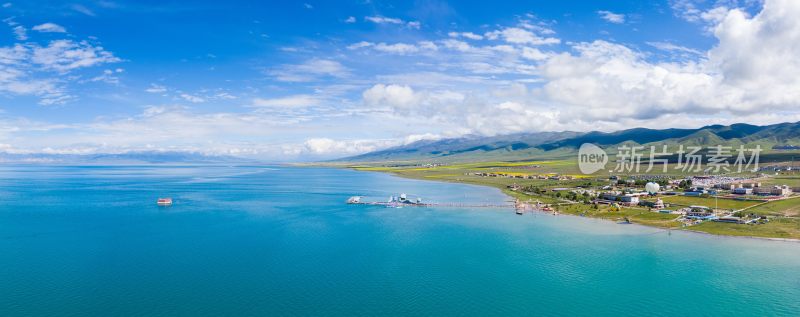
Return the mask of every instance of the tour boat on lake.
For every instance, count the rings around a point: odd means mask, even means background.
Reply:
[[[168,206],[172,205],[173,202],[171,198],[158,198],[157,203],[157,205],[162,206]]]

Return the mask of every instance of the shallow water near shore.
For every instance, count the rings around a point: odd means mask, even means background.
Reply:
[[[0,166],[0,316],[483,316],[582,315],[589,316],[662,315],[795,316],[800,309],[800,243],[721,237],[651,228],[577,217],[530,213],[521,216],[502,208],[392,208],[345,205],[347,197],[363,194],[365,200],[382,200],[402,192],[434,202],[500,203],[509,199],[496,189],[460,184],[419,181],[384,174],[337,169],[264,166],[67,167],[69,166]],[[154,202],[159,196],[173,197],[173,207],[158,207]]]

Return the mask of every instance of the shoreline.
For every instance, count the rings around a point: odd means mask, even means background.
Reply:
[[[718,234],[689,229],[692,227],[682,228],[665,228],[657,226],[634,222],[630,224],[651,228],[660,229],[666,231],[674,230],[696,234],[701,234],[715,237],[728,238],[740,238],[761,240],[796,243],[800,243],[800,239],[773,237],[767,237],[743,235],[732,235]],[[361,172],[372,172],[381,173],[404,178],[425,181],[452,183],[479,186],[489,188],[496,188],[504,195],[510,199],[517,199],[504,190],[500,188],[490,185],[471,182],[462,182],[444,179],[434,179],[418,178],[390,171],[361,170],[347,167],[345,168]],[[600,217],[594,217],[588,216],[584,217],[568,213],[559,213],[559,216],[563,215],[584,218],[598,219],[604,221],[615,222],[612,220]]]

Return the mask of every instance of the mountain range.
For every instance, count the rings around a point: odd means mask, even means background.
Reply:
[[[468,161],[540,159],[552,159],[572,156],[583,143],[592,143],[613,152],[622,144],[685,146],[733,146],[746,145],[751,146],[760,145],[765,152],[793,149],[800,144],[800,122],[760,126],[740,123],[729,125],[711,125],[695,129],[659,129],[637,128],[622,130],[614,132],[575,132],[571,131],[522,133],[489,137],[483,136],[473,136],[436,140],[423,140],[405,145],[336,160],[350,162],[405,161]]]

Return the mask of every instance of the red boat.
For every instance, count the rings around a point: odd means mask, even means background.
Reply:
[[[157,205],[162,206],[168,206],[172,205],[172,199],[170,198],[158,198],[157,203]]]

